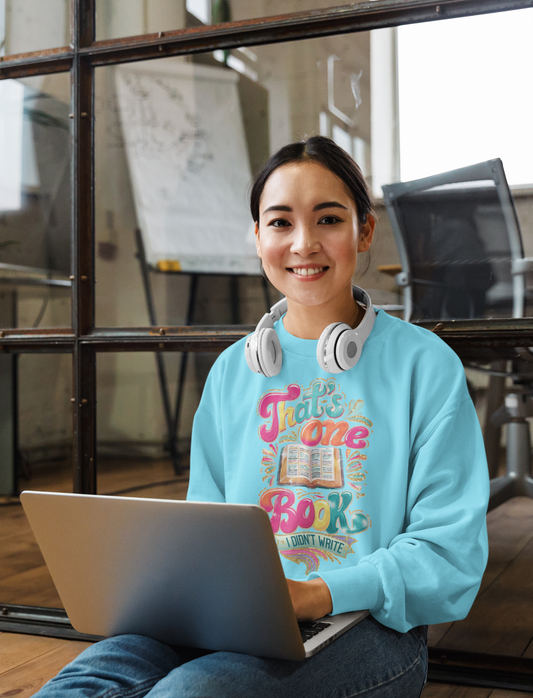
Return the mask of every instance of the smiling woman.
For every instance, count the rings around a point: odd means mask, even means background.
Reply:
[[[210,371],[194,421],[188,500],[261,506],[268,515],[285,575],[294,615],[300,621],[311,622],[327,616],[369,610],[370,615],[301,664],[225,651],[204,653],[172,648],[147,637],[125,635],[105,640],[81,655],[42,691],[42,697],[68,695],[71,688],[88,685],[93,695],[206,696],[318,696],[371,694],[383,698],[413,698],[421,694],[427,671],[426,625],[464,617],[473,603],[487,559],[485,515],[489,488],[485,452],[476,414],[468,392],[460,359],[435,334],[374,310],[369,294],[352,284],[358,255],[372,243],[374,218],[359,167],[332,141],[320,136],[284,147],[267,162],[253,187],[251,204],[258,250],[268,278],[285,297],[264,317],[273,320],[249,345],[247,336],[222,353]],[[263,370],[263,331],[278,338],[273,360],[276,370]],[[341,338],[353,334],[354,353]],[[215,562],[209,575],[225,574]],[[344,345],[349,359],[339,356]]]
[[[336,320],[354,327],[360,322],[361,308],[352,298],[352,278],[355,272],[358,253],[368,250],[372,241],[375,223],[368,192],[361,172],[345,152],[324,137],[314,137],[305,142],[285,146],[274,156],[256,181],[251,194],[251,211],[254,219],[257,251],[268,279],[287,299],[288,309],[284,324],[289,331],[304,339],[317,339],[327,325]]]

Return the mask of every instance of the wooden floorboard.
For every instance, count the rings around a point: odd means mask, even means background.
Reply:
[[[27,698],[34,695],[39,689],[90,644],[86,642],[70,641],[51,638],[36,638],[31,636],[15,635],[3,632],[0,636],[0,655],[2,659],[0,666],[0,696],[5,697]],[[4,658],[4,650],[8,661]]]
[[[125,468],[113,468],[111,463],[99,468],[98,479],[98,491],[102,494],[109,494],[134,487],[141,488],[145,484],[151,491],[155,482],[163,482],[169,487],[181,484],[184,498],[186,494],[188,482],[188,472],[177,477],[170,461],[154,461],[147,469],[146,462],[141,461]],[[132,491],[131,496],[136,496]],[[172,495],[168,494],[168,498]]]
[[[434,683],[428,683],[422,694],[422,698],[488,698],[494,689],[477,688],[473,687],[466,687],[446,684]]]
[[[531,698],[532,694],[523,692],[488,688],[468,687],[449,684],[433,683],[428,683],[422,694],[422,698],[518,698]]]
[[[188,480],[188,470],[177,477],[170,459],[151,460],[145,459],[128,460],[124,459],[99,459],[97,482],[98,494],[112,494],[127,489],[146,487],[150,488],[156,482],[168,483],[172,481],[181,485],[181,489],[186,492]],[[20,489],[66,492],[72,492],[72,467],[70,463],[51,463],[34,469],[27,479],[21,479],[19,483]]]
[[[40,606],[52,608],[62,608],[63,606],[55,587],[47,567],[43,564],[42,566],[29,569],[5,579],[0,582],[0,598],[3,603],[12,604],[19,604],[35,606]]]
[[[4,550],[5,541],[11,540],[15,536],[21,533],[26,533],[31,530],[24,512],[19,504],[4,505],[0,509],[0,518],[1,522],[0,531],[0,550]]]
[[[533,541],[530,541],[513,560],[492,582],[477,599],[468,617],[463,622],[455,623],[439,644],[458,650],[468,650],[475,647],[478,652],[518,657],[522,656],[530,644],[533,631]]]
[[[1,658],[0,669],[0,676],[5,673],[65,644],[65,640],[34,635],[13,634],[4,632],[0,634],[0,654]]]
[[[533,659],[533,640],[532,640],[526,649],[522,656],[525,658],[529,659]]]
[[[454,623],[450,622],[448,623],[429,626],[428,631],[428,645],[432,647],[439,647],[441,642],[443,646],[447,646],[445,642],[442,642],[444,638],[449,630],[453,627]]]
[[[31,605],[56,608],[63,608],[56,591],[28,522],[20,505],[9,503],[0,507],[0,603]],[[171,461],[167,459],[159,461],[142,460],[130,461],[118,460],[103,462],[99,470],[98,493],[106,494],[124,491],[127,496],[173,499],[185,499],[188,485],[188,472],[176,477]],[[22,488],[46,491],[68,492],[72,486],[71,468],[61,464],[48,466],[37,469],[26,483],[21,483]]]
[[[503,505],[491,511],[487,516],[487,525],[489,536],[490,554],[488,564],[481,584],[480,593],[484,591],[504,570],[521,550],[533,539],[533,500],[523,497],[517,497],[507,502]]]
[[[521,497],[510,500],[487,515],[487,523],[489,538],[489,560],[476,601],[468,617],[460,622],[431,626],[428,637],[430,646],[442,648],[492,653],[510,656],[525,656],[533,637],[533,500]]]
[[[8,538],[4,538],[0,543],[2,551],[1,554],[2,564],[0,568],[0,580],[5,579],[33,567],[39,566],[45,564],[36,541],[30,533],[29,528],[16,534]]]

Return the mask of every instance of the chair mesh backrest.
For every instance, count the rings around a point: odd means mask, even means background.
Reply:
[[[432,319],[462,319],[512,315],[513,303],[513,288],[511,270],[512,253],[508,226],[503,213],[501,201],[496,184],[489,180],[439,186],[423,190],[408,191],[395,199],[393,204],[411,274],[412,310],[411,320]]]

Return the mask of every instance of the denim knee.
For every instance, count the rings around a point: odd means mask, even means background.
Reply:
[[[123,635],[106,639],[89,647],[64,668],[36,694],[40,698],[57,698],[61,696],[80,698],[84,696],[112,698],[121,698],[125,696],[131,698],[144,696],[154,685],[180,664],[179,656],[173,649],[161,643],[146,637],[134,635]]]

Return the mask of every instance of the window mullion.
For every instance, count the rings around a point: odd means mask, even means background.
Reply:
[[[74,442],[73,483],[73,491],[78,493],[91,494],[96,494],[96,354],[93,348],[78,341],[73,356],[74,394],[73,402]]]
[[[72,251],[73,315],[72,322],[76,338],[73,362],[74,386],[73,405],[74,435],[74,492],[94,493],[96,489],[96,361],[94,351],[80,342],[80,337],[93,331],[95,314],[94,263],[94,69],[88,57],[82,57],[79,52],[80,47],[94,40],[94,0],[73,0],[73,47],[75,54],[72,70],[73,163],[72,172]]]

